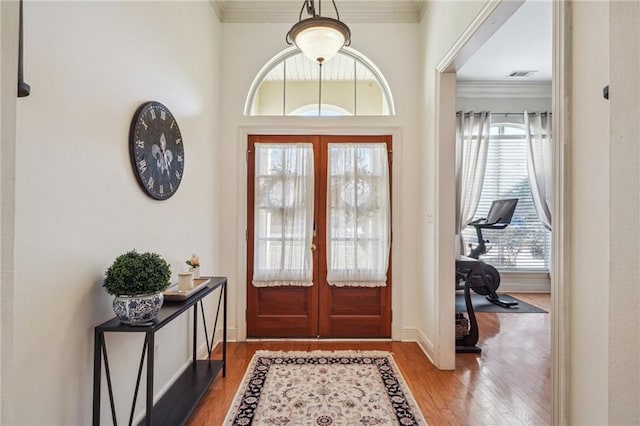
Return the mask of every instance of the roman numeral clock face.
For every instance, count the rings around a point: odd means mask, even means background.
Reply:
[[[181,134],[177,123],[174,117],[167,107],[158,102],[152,101],[144,104],[139,107],[132,120],[130,132],[130,152],[133,169],[139,184],[145,193],[156,200],[165,200],[171,197],[177,190],[182,180],[184,169],[184,148]]]

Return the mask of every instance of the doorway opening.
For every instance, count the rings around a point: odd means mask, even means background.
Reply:
[[[502,117],[515,117],[514,112],[519,113],[521,118],[525,110],[529,112],[553,111],[553,138],[557,141],[552,148],[553,191],[551,212],[554,219],[551,237],[551,250],[549,271],[543,271],[546,276],[548,292],[552,293],[550,314],[551,338],[546,337],[546,342],[550,347],[548,362],[551,372],[551,387],[544,392],[553,395],[552,410],[552,423],[563,423],[566,416],[566,359],[568,352],[563,328],[568,323],[563,314],[563,307],[567,299],[566,288],[560,284],[566,276],[565,266],[566,256],[561,247],[567,236],[565,223],[566,217],[564,196],[567,190],[564,174],[562,150],[567,122],[567,113],[563,108],[566,95],[566,80],[564,73],[568,59],[564,51],[567,9],[563,2],[550,4],[549,12],[551,21],[548,30],[550,41],[548,60],[555,62],[549,72],[554,76],[544,83],[538,82],[519,84],[510,83],[500,84],[495,81],[479,82],[475,76],[473,80],[456,82],[457,74],[477,50],[490,39],[520,7],[534,2],[519,1],[490,4],[483,10],[481,15],[437,66],[437,133],[440,140],[437,163],[438,175],[444,179],[455,179],[454,173],[442,169],[455,157],[455,149],[442,143],[455,138],[455,111],[460,110],[499,112]],[[512,101],[526,93],[538,92],[544,84],[546,107],[523,107],[520,111],[503,105],[497,106],[496,99]],[[456,103],[456,85],[459,93],[466,90],[469,105],[465,108]],[[485,107],[478,106],[477,102],[480,94],[486,95],[491,91],[497,92]],[[507,84],[514,91],[510,94],[505,91]],[[441,307],[440,317],[449,312]],[[469,85],[474,85],[475,94],[470,92]],[[489,65],[497,65],[498,61],[488,61]],[[451,243],[439,241],[439,247]],[[519,44],[519,51],[529,51]],[[449,204],[450,211],[455,211],[454,205]],[[448,301],[444,295],[440,301]],[[539,101],[542,96],[533,96]],[[514,276],[518,281],[522,278]]]

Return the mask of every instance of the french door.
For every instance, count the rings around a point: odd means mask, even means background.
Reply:
[[[391,337],[390,211],[391,136],[310,136],[249,135],[248,144],[248,174],[247,337]]]

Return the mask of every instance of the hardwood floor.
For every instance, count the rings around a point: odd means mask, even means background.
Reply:
[[[228,345],[228,358],[227,377],[217,377],[189,421],[188,426],[216,426],[222,423],[252,356],[256,350],[337,350],[346,349],[391,351],[429,425],[547,425],[551,423],[550,352],[550,314],[477,313],[480,332],[479,344],[483,354],[457,354],[455,371],[440,371],[433,366],[416,343],[399,342],[309,341],[258,342],[232,343]],[[516,294],[520,299],[549,311],[550,299],[549,294]]]

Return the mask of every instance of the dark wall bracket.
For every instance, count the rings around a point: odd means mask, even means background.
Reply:
[[[609,85],[608,85],[603,88],[603,95],[604,99],[608,100],[609,98]]]
[[[23,2],[24,1],[20,0],[19,13],[19,32],[18,73],[17,95],[20,99],[20,97],[25,97],[30,95],[30,85],[24,81],[23,72]]]

